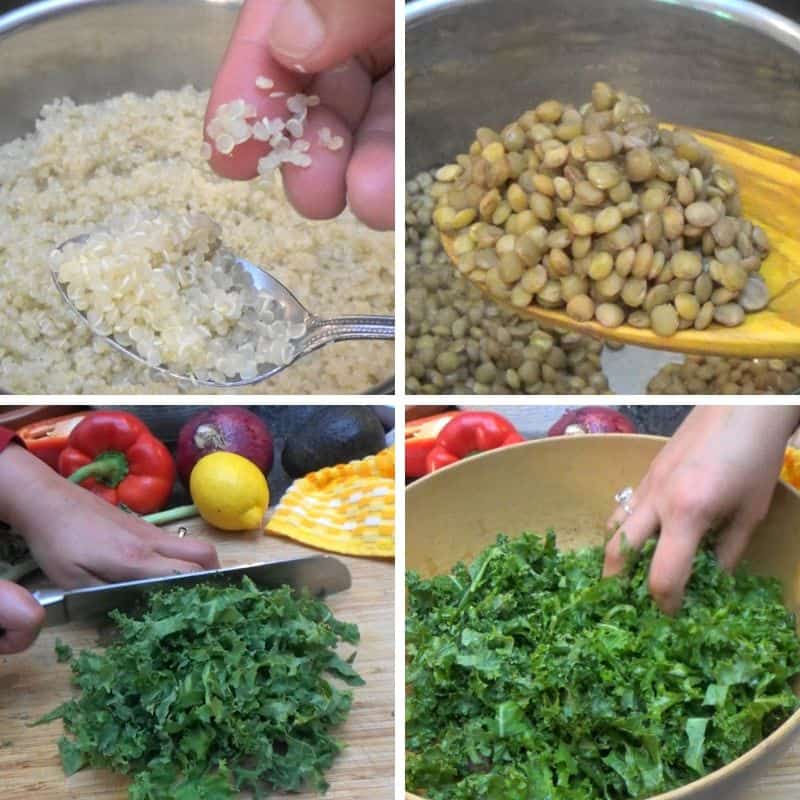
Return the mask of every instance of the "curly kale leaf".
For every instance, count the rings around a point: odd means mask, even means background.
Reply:
[[[266,592],[245,578],[239,586],[201,586],[151,595],[146,612],[138,619],[113,611],[120,639],[103,652],[84,651],[72,660],[73,681],[81,692],[39,722],[62,718],[68,735],[59,744],[65,773],[71,774],[89,765],[135,776],[128,793],[131,800],[227,800],[244,788],[263,798],[269,790],[326,789],[325,773],[343,746],[330,732],[348,717],[353,693],[336,686],[329,677],[355,687],[364,683],[351,664],[336,653],[339,643],[358,643],[358,627],[337,620],[322,601],[294,595],[288,587]]]
[[[800,672],[800,647],[793,617],[783,607],[779,582],[741,572],[732,577],[721,570],[710,552],[697,554],[683,609],[674,619],[661,614],[646,587],[652,542],[624,578],[602,580],[603,548],[560,553],[552,533],[543,539],[527,533],[513,540],[502,536],[469,566],[458,564],[451,573],[426,580],[408,573],[407,656],[407,786],[433,800],[502,800],[533,797],[560,800],[644,798],[681,786],[728,763],[758,743],[799,708],[790,683]]]

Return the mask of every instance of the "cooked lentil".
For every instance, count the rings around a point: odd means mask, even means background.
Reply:
[[[648,325],[660,336],[669,336],[697,321],[705,322],[708,312],[701,316],[682,298],[683,315],[677,313],[673,304],[678,294],[692,294],[698,306],[710,301],[719,308],[711,316],[721,325],[740,325],[747,313],[764,307],[770,298],[758,271],[770,248],[764,230],[742,218],[736,179],[716,163],[710,150],[687,131],[662,129],[643,100],[600,82],[592,89],[592,101],[579,108],[548,99],[497,132],[483,126],[468,150],[437,171],[430,193],[436,202],[431,219],[443,235],[459,237],[455,255],[460,273],[501,301],[511,301],[519,307],[533,303],[546,308],[564,308],[572,318],[585,322],[587,305],[562,291],[560,282],[572,275],[589,278],[587,297],[594,302],[593,317],[604,326],[618,326],[635,315],[636,327]],[[546,278],[533,284],[523,271],[497,268],[497,256],[515,253],[528,269],[544,268]],[[648,319],[637,311],[642,304],[640,285],[626,290],[622,280],[630,275],[645,281],[644,311],[650,312]],[[651,299],[653,288],[660,288],[658,296]],[[680,282],[697,280],[690,288]]]
[[[534,321],[522,319],[488,299],[479,288],[456,272],[443,249],[432,217],[436,201],[432,191],[437,179],[458,173],[451,168],[420,173],[406,184],[406,390],[412,394],[456,393],[461,394],[595,394],[608,392],[608,382],[600,366],[603,343],[572,332],[546,330]],[[534,256],[541,245],[531,240],[527,249],[492,254],[495,273],[521,275],[509,298],[513,305],[527,305],[533,292],[541,292],[548,281],[547,272]],[[572,295],[580,278],[572,274],[559,282],[552,281],[549,290],[571,295],[570,303],[589,308],[589,317],[593,312],[593,301],[584,295]],[[491,239],[496,234],[488,227],[482,234]]]
[[[648,393],[655,394],[790,394],[800,391],[800,362],[777,359],[754,359],[750,360],[715,357],[688,356],[682,363],[671,363],[664,366],[649,382],[647,388]]]

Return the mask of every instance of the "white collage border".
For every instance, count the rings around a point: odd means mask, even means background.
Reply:
[[[405,460],[400,435],[404,426],[406,406],[427,405],[543,406],[620,405],[752,405],[771,406],[800,405],[800,396],[715,396],[596,395],[530,396],[515,395],[485,397],[458,395],[407,396],[405,390],[405,339],[404,334],[405,302],[405,107],[405,5],[403,0],[395,1],[395,238],[395,312],[397,323],[395,346],[395,393],[391,395],[311,395],[307,396],[265,395],[247,395],[247,405],[389,405],[395,408],[396,454],[396,536],[394,625],[395,635],[395,710],[395,799],[400,800],[404,797],[405,694],[404,673],[405,494],[404,489]],[[245,400],[241,395],[41,395],[9,395],[0,397],[0,408],[21,403],[33,405],[241,405]]]

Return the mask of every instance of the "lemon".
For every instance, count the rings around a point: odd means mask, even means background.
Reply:
[[[269,490],[264,474],[255,464],[240,455],[226,452],[216,452],[205,456],[196,463],[190,475],[190,492],[194,503],[203,519],[214,527],[228,531],[252,530],[261,527],[269,500]]]

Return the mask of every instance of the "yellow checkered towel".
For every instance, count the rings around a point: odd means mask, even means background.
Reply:
[[[394,519],[395,497],[394,472],[394,449],[390,448],[367,458],[313,472],[294,482],[282,499],[266,526],[266,533],[278,534],[320,549],[348,555],[390,558],[394,556]]]

